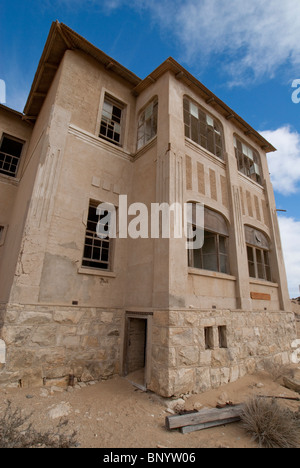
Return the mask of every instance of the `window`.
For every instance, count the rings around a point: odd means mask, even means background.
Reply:
[[[252,278],[260,279],[268,281],[272,281],[269,257],[269,243],[265,235],[261,232],[249,226],[245,226],[245,232],[247,247],[248,266],[249,270],[249,276]]]
[[[219,326],[218,328],[219,344],[219,348],[227,348],[227,327],[225,326]]]
[[[213,327],[206,327],[204,328],[205,344],[205,349],[213,349],[214,347],[214,346]]]
[[[197,105],[192,102],[188,98],[184,98],[183,102],[184,110],[184,114],[185,136],[209,151],[222,160],[224,159],[223,136],[221,125]]]
[[[257,151],[250,148],[250,147],[243,143],[234,136],[234,140],[235,152],[237,161],[238,169],[241,173],[245,175],[254,181],[262,185],[262,173],[260,157]]]
[[[97,224],[103,220],[104,231],[108,231],[109,226],[107,222],[107,217],[109,213],[107,211],[103,211],[99,214],[97,214],[97,208],[98,204],[94,202],[90,202],[88,216],[85,238],[84,253],[83,255],[82,266],[92,268],[110,271],[111,267],[111,240],[108,236],[104,239],[97,237]]]
[[[204,243],[202,249],[192,249],[188,251],[188,259],[189,267],[229,274],[228,245],[228,230],[226,222],[223,216],[205,207],[204,218]],[[195,233],[195,229],[202,228],[193,224],[191,227]]]
[[[121,146],[122,142],[121,139],[122,121],[124,106],[106,95],[104,100],[102,112],[100,131],[99,136],[104,139],[111,142],[116,145]]]
[[[4,226],[0,226],[0,246],[2,245],[4,236]]]
[[[24,142],[21,141],[9,136],[4,135],[1,142],[0,151],[0,173],[13,177],[16,177],[22,150]]]
[[[138,150],[142,147],[149,141],[157,134],[157,127],[158,105],[158,101],[156,97],[146,108],[141,114],[138,123],[138,127],[137,148]]]

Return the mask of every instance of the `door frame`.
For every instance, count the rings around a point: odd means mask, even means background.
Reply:
[[[131,312],[129,311],[125,313],[124,339],[123,348],[122,374],[125,378],[127,376],[128,362],[129,338],[130,323],[130,319],[141,319],[146,320],[146,324],[145,349],[146,349],[145,356],[144,384],[142,389],[146,390],[150,382],[151,378],[151,367],[152,345],[152,334],[153,312]],[[132,382],[134,384],[140,387],[139,385]]]

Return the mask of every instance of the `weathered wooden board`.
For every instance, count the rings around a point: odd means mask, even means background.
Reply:
[[[183,434],[189,433],[206,429],[223,425],[225,425],[240,421],[242,417],[238,416],[237,417],[224,419],[225,420],[214,421],[192,426],[187,426],[180,428],[180,432]]]
[[[243,409],[243,405],[230,406],[220,409],[205,409],[195,413],[191,414],[178,415],[174,415],[166,417],[165,425],[169,429],[175,429],[187,426],[194,426],[219,421],[223,421],[227,419],[235,418],[240,417]]]
[[[271,295],[269,294],[259,293],[255,292],[251,292],[250,294],[252,299],[255,300],[271,301]]]

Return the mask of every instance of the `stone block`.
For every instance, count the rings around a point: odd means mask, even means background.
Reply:
[[[195,390],[200,393],[204,392],[210,389],[211,387],[211,383],[210,370],[207,366],[203,368],[197,368],[196,370],[196,374],[195,381],[196,379],[195,386]]]
[[[18,324],[28,325],[43,324],[50,323],[52,320],[52,313],[50,312],[42,312],[28,311],[24,311],[20,313],[15,321]]]
[[[11,326],[7,325],[9,326],[4,326],[2,330],[2,337],[6,344],[6,346],[8,346],[12,345],[18,347],[22,346],[23,347],[24,345],[28,340],[32,332],[32,327],[27,327]]]
[[[191,366],[195,365],[199,363],[199,352],[197,347],[181,347],[178,352],[177,365],[182,366]]]
[[[200,365],[203,366],[211,366],[212,355],[212,351],[211,350],[207,350],[205,351],[201,351],[200,354]]]
[[[31,342],[42,347],[54,346],[56,345],[57,333],[57,327],[52,325],[46,326],[42,325],[44,326],[38,326],[35,330],[31,337]]]
[[[170,386],[173,390],[173,395],[175,396],[188,393],[193,391],[195,383],[195,368],[186,368],[188,369],[180,368],[182,369],[170,370],[169,374],[170,382]]]
[[[171,346],[188,346],[192,344],[193,342],[193,330],[190,328],[170,328],[169,331],[169,342]]]
[[[239,366],[237,365],[232,367],[231,366],[230,373],[230,382],[236,382],[239,378]]]
[[[54,312],[53,315],[53,320],[58,323],[63,324],[78,324],[82,318],[84,314],[84,312],[79,311],[75,309],[69,309],[67,310],[59,310]]]

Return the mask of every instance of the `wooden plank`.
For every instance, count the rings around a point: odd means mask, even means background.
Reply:
[[[209,422],[197,425],[187,426],[180,428],[180,432],[183,434],[189,433],[206,429],[223,425],[232,424],[230,423],[238,422],[241,420],[241,416],[237,416],[233,418],[229,418],[222,420]]]
[[[255,300],[271,301],[271,295],[269,294],[259,293],[255,292],[251,292],[250,294],[252,299]]]
[[[205,409],[195,413],[191,414],[178,415],[170,416],[166,417],[165,424],[168,429],[174,429],[187,426],[193,426],[220,420],[228,419],[240,416],[244,405],[237,405],[235,406],[230,406],[220,409],[215,408],[213,409]]]

